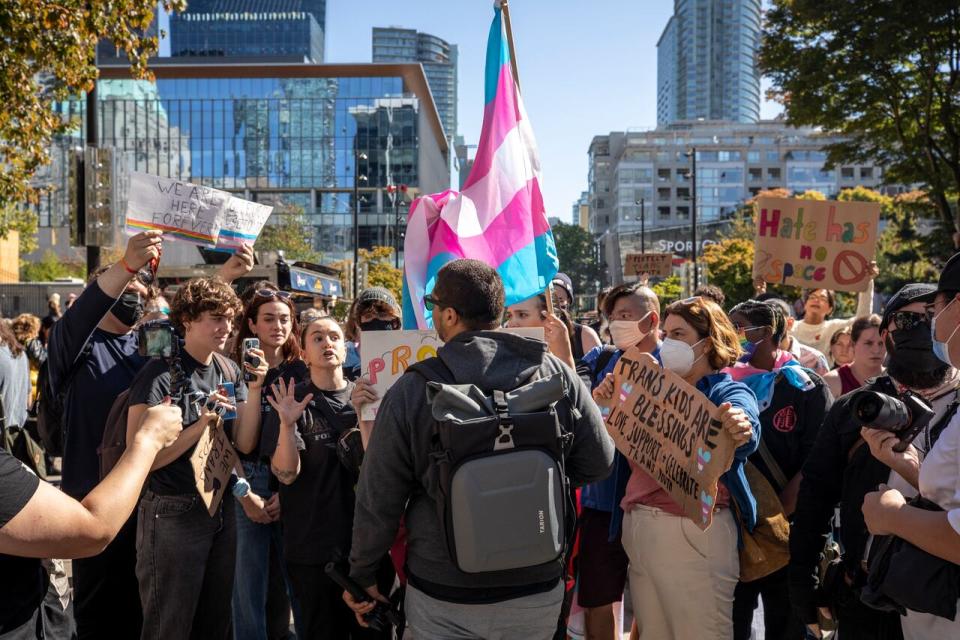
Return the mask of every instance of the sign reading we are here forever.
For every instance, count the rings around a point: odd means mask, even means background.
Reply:
[[[619,359],[614,374],[614,397],[600,409],[606,420],[606,427],[618,450],[655,480],[681,507],[685,515],[703,530],[710,526],[716,504],[719,477],[731,467],[736,446],[732,438],[718,420],[719,409],[702,393],[673,372],[662,368],[652,356],[633,346]]]

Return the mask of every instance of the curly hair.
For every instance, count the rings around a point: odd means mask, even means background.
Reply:
[[[710,337],[710,345],[707,352],[711,367],[716,370],[733,365],[741,354],[738,336],[729,319],[720,306],[708,298],[699,296],[675,302],[667,306],[664,312],[664,320],[671,315],[678,315],[696,331],[700,338]]]
[[[14,318],[11,324],[11,328],[16,337],[21,344],[25,345],[31,340],[38,337],[41,326],[41,320],[37,316],[27,313],[23,313]]]
[[[227,315],[232,311],[233,319],[238,319],[243,311],[241,303],[231,286],[218,278],[195,278],[190,280],[178,289],[172,302],[169,316],[170,320],[176,329],[182,333],[185,329],[184,323],[198,320],[204,312]]]

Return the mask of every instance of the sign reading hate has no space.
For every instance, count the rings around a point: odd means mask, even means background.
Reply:
[[[735,450],[735,443],[718,419],[719,410],[706,396],[673,372],[662,368],[652,356],[633,347],[620,358],[614,373],[614,397],[600,409],[606,420],[606,427],[618,450],[655,480],[681,507],[685,515],[702,529],[708,528],[712,522],[720,476],[731,467]]]
[[[846,291],[865,291],[871,277],[871,263],[875,258],[880,207],[879,203],[826,201],[819,201],[759,197],[756,204],[756,246],[753,274],[770,283],[785,284],[808,288],[822,288]]]

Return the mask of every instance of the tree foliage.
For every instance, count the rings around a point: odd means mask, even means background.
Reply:
[[[828,164],[871,162],[883,167],[887,183],[918,184],[927,192],[944,228],[952,232],[960,230],[956,211],[952,211],[960,195],[960,5],[954,0],[933,0],[923,3],[883,0],[773,0],[760,50],[760,70],[773,80],[772,96],[783,104],[790,124],[819,126],[844,136],[846,141],[828,145]]]
[[[601,274],[596,259],[594,241],[589,232],[577,225],[560,223],[552,227],[555,242],[561,271],[565,273],[571,278],[575,293],[593,292],[596,281],[600,279]]]
[[[261,231],[254,247],[259,250],[272,250],[283,251],[285,259],[290,262],[301,260],[320,264],[322,254],[314,250],[310,240],[314,234],[307,220],[303,208],[292,206],[284,209],[275,210]]]
[[[134,78],[153,78],[147,69],[147,59],[158,50],[158,37],[148,34],[157,6],[156,0],[112,0],[108,3],[73,0],[8,0],[0,3],[0,31],[3,35],[3,44],[0,48],[0,128],[0,203],[7,206],[36,201],[39,193],[30,182],[37,169],[50,161],[49,148],[53,137],[71,130],[76,124],[64,120],[52,110],[53,103],[92,89],[98,76],[95,60],[96,45],[102,39],[109,40],[129,57]],[[184,10],[187,0],[162,0],[166,10]],[[0,232],[5,231],[11,220],[0,217]]]
[[[72,262],[64,261],[51,250],[47,250],[38,262],[22,262],[20,272],[20,279],[24,282],[50,282],[57,279],[70,277],[83,279],[86,275],[86,265],[80,262]]]
[[[672,275],[656,283],[649,286],[656,294],[660,302],[662,308],[671,303],[683,297],[683,289],[679,276]]]
[[[360,249],[359,254],[361,264],[366,264],[366,287],[378,286],[386,288],[392,292],[399,303],[401,299],[402,281],[402,271],[393,266],[394,252],[392,247],[376,246],[370,250]]]

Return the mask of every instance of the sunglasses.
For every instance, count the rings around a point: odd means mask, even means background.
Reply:
[[[443,307],[444,306],[441,301],[428,294],[423,297],[423,302],[425,307],[427,311],[432,311],[435,306]]]
[[[680,301],[681,304],[686,304],[701,303],[703,299],[702,296],[693,296],[687,298]]]
[[[280,298],[284,300],[289,300],[293,295],[289,292],[263,288],[256,291],[255,294],[260,297],[267,298],[271,298],[275,297]]]
[[[738,324],[734,324],[733,326],[735,330],[739,333],[744,333],[769,328],[766,326],[743,326]]]
[[[896,330],[910,330],[921,324],[930,324],[930,317],[927,313],[922,313],[903,311],[897,311],[890,316],[894,323]]]

